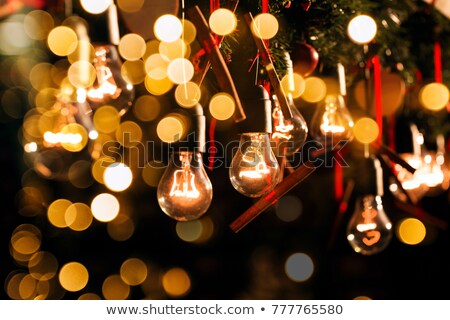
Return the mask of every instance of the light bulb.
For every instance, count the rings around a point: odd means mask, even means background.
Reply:
[[[292,103],[290,109],[293,118],[287,119],[284,118],[280,105],[276,96],[272,97],[274,104],[272,113],[273,127],[273,131],[271,139],[275,144],[275,154],[280,157],[283,156],[290,156],[299,150],[304,143],[307,137],[308,129],[305,121],[303,117],[297,109]]]
[[[93,62],[96,72],[96,79],[92,87],[87,90],[87,99],[94,109],[106,105],[111,105],[117,108],[122,116],[131,106],[135,96],[134,86],[128,82],[122,77],[121,70],[122,64],[116,47],[112,45],[100,45],[95,47],[95,56]]]
[[[259,197],[269,192],[275,187],[279,180],[280,174],[280,168],[270,145],[269,133],[261,132],[241,133],[239,148],[231,161],[231,166],[229,170],[229,175],[232,185],[236,190],[244,195],[251,197]]]
[[[326,145],[346,140],[351,140],[353,136],[352,130],[354,123],[352,118],[346,106],[344,99],[342,95],[327,95],[322,103],[318,105],[312,118],[310,127],[313,138]]]
[[[349,222],[347,229],[347,239],[355,252],[365,255],[370,255],[375,254],[385,249],[389,243],[392,237],[392,225],[383,208],[381,196],[365,195],[357,200],[354,213]]]
[[[25,158],[40,176],[48,179],[57,180],[67,180],[70,166],[76,161],[89,158],[87,154],[83,152],[89,140],[89,131],[92,126],[92,120],[89,113],[85,113],[89,108],[87,104],[82,104],[70,101],[67,97],[61,96],[55,97],[56,101],[52,107],[47,111],[43,113],[32,114],[25,119],[23,130]]]
[[[202,155],[200,152],[192,151],[182,151],[172,153],[168,166],[160,180],[157,190],[157,196],[159,204],[164,213],[176,220],[181,221],[185,221],[197,219],[205,213],[209,207],[212,199],[212,186],[210,181],[203,166]]]

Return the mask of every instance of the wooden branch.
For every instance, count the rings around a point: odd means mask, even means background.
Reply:
[[[235,111],[233,116],[235,122],[240,122],[246,119],[246,117],[237,91],[227,66],[214,39],[209,30],[208,24],[203,14],[198,6],[194,6],[187,11],[190,21],[196,26],[198,40],[204,49],[211,63],[212,69],[216,77],[219,87],[225,92],[231,95],[235,101]]]
[[[317,169],[313,162],[307,161],[298,168],[291,174],[286,177],[269,193],[261,198],[235,220],[230,224],[230,228],[236,233],[238,232],[259,215],[279,200],[283,196],[309,176],[313,172]]]
[[[404,168],[408,171],[413,174],[417,170],[414,168],[394,151],[387,146],[383,144],[375,142],[371,144],[380,154],[384,154],[392,161],[398,164]]]
[[[211,67],[211,63],[209,59],[207,58],[200,61],[199,65],[200,73],[199,75],[195,77],[194,82],[195,82],[200,85],[203,81],[206,76],[206,75]],[[236,10],[238,6],[239,0],[228,0],[225,5],[224,8],[228,9],[234,13]],[[225,37],[226,36],[219,36],[217,40],[217,45],[220,49],[220,46]]]
[[[251,27],[254,20],[251,13],[246,13],[244,17],[248,27],[260,54],[261,62],[267,72],[272,86],[275,94],[278,98],[283,115],[284,119],[292,119],[292,114],[290,104],[284,91],[279,77],[276,71],[274,66],[268,49],[266,45],[263,40],[255,35]]]

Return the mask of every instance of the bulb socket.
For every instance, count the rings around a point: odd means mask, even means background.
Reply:
[[[190,123],[189,129],[187,131],[185,137],[180,140],[176,142],[171,144],[170,147],[174,152],[183,151],[192,151],[204,153],[206,150],[206,119],[204,115],[202,106],[199,103],[192,108],[189,109]]]
[[[246,119],[238,124],[239,131],[242,133],[251,132],[261,132],[272,133],[272,122],[271,113],[272,107],[269,94],[263,86],[258,85],[250,87],[250,88],[242,93],[241,97],[241,101],[244,107]]]

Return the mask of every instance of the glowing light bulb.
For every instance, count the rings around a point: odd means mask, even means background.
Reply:
[[[259,197],[269,192],[275,187],[279,180],[280,174],[280,168],[270,145],[269,134],[261,132],[255,132],[251,133],[244,133],[241,135],[239,148],[233,158],[229,172],[230,179],[233,186],[236,190],[244,195],[251,197]]]
[[[181,151],[172,153],[168,166],[160,180],[157,190],[157,196],[159,204],[164,213],[175,220],[182,221],[186,221],[196,219],[203,215],[209,208],[212,198],[212,186],[203,166],[202,153],[193,151]]]
[[[122,116],[130,107],[134,99],[135,95],[134,87],[122,77],[121,70],[122,64],[119,55],[115,46],[111,45],[102,45],[96,47],[95,55],[93,63],[96,71],[96,79],[93,85],[87,91],[87,99],[94,109],[106,105],[112,105],[118,109]]]
[[[362,44],[366,44],[373,40],[377,33],[377,25],[374,19],[367,15],[359,15],[354,18],[349,22],[347,30],[349,36],[355,43]]]
[[[295,106],[296,105],[291,104],[291,110],[292,118],[288,119],[285,119],[276,96],[273,96],[273,100],[274,104],[272,113],[273,127],[273,132],[270,139],[275,143],[275,154],[278,156],[290,156],[299,150],[307,138],[308,128],[303,117]]]
[[[345,140],[351,140],[353,136],[352,130],[354,123],[352,118],[345,104],[343,96],[339,95],[327,95],[324,100],[317,108],[312,118],[310,127],[313,138],[326,145],[329,143],[337,142]]]
[[[386,248],[392,237],[392,225],[383,208],[381,197],[382,196],[366,195],[357,200],[357,201],[354,213],[347,227],[347,239],[355,252],[365,255],[371,255],[379,252]]]

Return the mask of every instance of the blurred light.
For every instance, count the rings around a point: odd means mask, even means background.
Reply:
[[[35,105],[35,109],[40,113],[44,113],[49,110],[53,107],[57,105],[57,95],[60,93],[55,89],[51,88],[37,89],[38,86],[36,85],[35,88],[40,91],[36,95],[34,101]],[[45,83],[51,81],[51,79],[47,77],[50,77],[50,69],[46,70],[46,66],[41,63],[31,70],[30,75],[30,80],[36,81],[36,84],[41,82]],[[46,77],[39,77],[34,75],[38,75],[36,74],[45,75]],[[44,68],[39,68],[39,66],[45,66]],[[46,75],[47,70],[48,72]]]
[[[113,240],[120,241],[125,241],[129,239],[133,235],[135,228],[133,221],[126,215],[120,214],[112,221],[108,222],[107,227],[107,231],[109,235]]]
[[[251,29],[254,35],[259,38],[264,39],[271,39],[277,34],[279,27],[278,21],[275,16],[269,13],[262,13],[257,15],[254,19],[251,24]]]
[[[146,49],[146,44],[144,39],[139,35],[135,33],[128,33],[120,39],[118,47],[119,52],[122,57],[127,60],[131,61],[135,61],[140,59],[144,56]]]
[[[80,0],[81,5],[86,12],[93,14],[99,14],[105,12],[111,4],[113,0]]]
[[[52,16],[48,12],[40,10],[34,10],[26,14],[24,21],[24,29],[27,34],[31,39],[38,40],[45,40],[50,32],[54,26],[54,21]]]
[[[363,117],[356,121],[353,128],[353,131],[355,139],[362,143],[371,143],[377,139],[379,134],[379,130],[378,125],[373,119],[365,117]]]
[[[28,274],[23,277],[19,284],[19,293],[20,297],[24,300],[30,300],[34,298],[35,296],[37,284],[37,280],[32,277],[32,276]]]
[[[116,130],[115,135],[118,142],[123,146],[129,148],[137,145],[141,143],[142,135],[142,130],[140,126],[136,123],[132,121],[126,121],[121,123],[118,129]]]
[[[91,130],[88,135],[89,139],[94,140],[96,140],[99,136],[98,132],[95,130]]]
[[[142,8],[144,4],[144,0],[117,0],[117,5],[122,11],[130,13],[137,12]]]
[[[114,163],[109,165],[104,172],[104,176],[103,179],[106,187],[113,191],[119,192],[127,189],[131,184],[133,179],[133,175],[131,170],[128,166],[123,163]]]
[[[372,17],[365,15],[359,15],[351,20],[348,25],[347,31],[350,38],[355,42],[359,44],[364,44],[368,43],[373,40],[376,35],[377,31],[377,25],[375,21]]]
[[[420,243],[425,239],[426,233],[426,229],[424,225],[420,220],[413,218],[408,218],[403,220],[398,224],[397,231],[397,235],[400,241],[406,244],[411,245],[416,245]]]
[[[159,50],[160,42],[161,41],[153,39],[155,40],[151,40],[146,43],[146,51],[143,57],[144,62],[150,56],[154,54],[159,54]]]
[[[31,276],[40,281],[47,281],[55,277],[58,269],[58,262],[56,258],[51,252],[41,251],[34,254],[29,260],[28,265],[29,271]]]
[[[82,150],[86,145],[88,141],[88,135],[86,129],[81,125],[77,123],[71,123],[66,125],[61,129],[61,133],[63,137],[73,137],[73,139],[71,138],[67,141],[60,141],[61,146],[65,149],[71,152],[78,152]]]
[[[91,209],[86,204],[82,203],[74,203],[66,209],[65,216],[66,222],[69,228],[75,231],[83,231],[87,229],[91,224],[93,220],[93,215],[92,217]]]
[[[58,26],[50,31],[47,39],[47,43],[50,49],[55,55],[62,56],[66,56],[72,53],[77,47],[77,43],[78,39],[75,31],[68,27],[64,26]]]
[[[80,60],[75,62],[69,67],[68,74],[68,78],[70,82],[74,87],[79,88],[87,88],[91,87],[94,83],[96,78],[96,71],[94,66],[89,62],[84,60]]]
[[[224,36],[230,34],[236,30],[237,24],[237,19],[235,15],[231,10],[223,8],[219,8],[212,13],[209,18],[209,22],[210,28],[215,34]]]
[[[285,271],[288,277],[293,281],[298,282],[302,282],[308,280],[312,275],[314,271],[314,265],[312,259],[307,255],[303,253],[293,253],[287,260],[285,266]]]
[[[166,78],[167,76],[167,71],[169,63],[168,62],[161,54],[157,53],[150,55],[145,61],[145,70],[148,76],[152,79],[157,80],[161,80]]]
[[[20,55],[24,53],[29,50],[32,45],[32,42],[30,38],[26,33],[23,26],[23,22],[21,20],[25,17],[22,15],[15,15],[13,19],[9,19],[3,20],[0,24],[0,54],[5,55]],[[14,74],[10,74],[11,78]]]
[[[79,300],[101,300],[101,297],[94,293],[84,293],[86,294],[82,294],[78,299]]]
[[[171,90],[173,86],[173,82],[168,78],[167,77],[162,79],[157,80],[152,78],[147,75],[144,82],[146,90],[150,93],[157,96],[165,94],[170,90]]]
[[[195,41],[197,36],[197,33],[195,25],[190,21],[185,19],[182,21],[183,25],[183,30],[182,37],[185,43],[188,44],[189,44]]]
[[[10,242],[13,250],[20,254],[25,255],[30,255],[36,252],[40,248],[41,244],[41,233],[39,229],[33,225],[29,224],[23,224],[16,227],[11,237],[11,241]]]
[[[194,74],[194,68],[192,63],[188,59],[182,58],[178,58],[171,61],[168,66],[167,71],[168,76],[170,80],[176,84],[183,84],[191,80]]]
[[[189,276],[186,271],[180,268],[172,268],[163,275],[162,281],[163,287],[166,292],[169,296],[176,297],[180,297],[186,295],[190,289],[191,285],[191,281]]]
[[[87,284],[89,279],[89,275],[88,271],[85,266],[80,263],[76,262],[69,262],[62,267],[59,273],[59,281],[61,285],[65,290],[73,292],[79,291],[83,289]]]
[[[142,260],[135,258],[131,258],[123,262],[121,266],[120,271],[120,275],[123,281],[127,284],[131,286],[135,286],[140,284],[144,282],[147,277],[148,272],[146,264]]]
[[[419,100],[422,105],[427,109],[434,111],[438,111],[443,109],[448,105],[450,95],[447,86],[441,83],[431,83],[426,85],[420,90],[419,95]]]
[[[59,228],[63,228],[67,227],[67,225],[65,217],[65,213],[68,208],[72,205],[72,202],[68,200],[64,199],[58,199],[51,203],[47,211],[47,217],[50,223],[54,226]]]
[[[121,74],[124,79],[128,82],[134,85],[142,83],[145,79],[146,74],[144,62],[142,60],[132,61],[126,60],[122,65],[121,70]]]
[[[279,219],[285,222],[291,222],[297,219],[302,213],[303,208],[302,203],[298,197],[294,196],[288,196],[290,195],[282,197],[277,203],[276,208],[276,213]]]
[[[119,113],[117,109],[111,106],[101,106],[94,114],[93,119],[94,125],[97,131],[105,133],[110,133],[115,131],[119,127],[120,123],[120,117]]]
[[[358,296],[353,299],[354,300],[373,300],[369,297],[365,296]]]
[[[104,156],[96,160],[93,164],[91,170],[92,175],[96,181],[102,184],[104,184],[104,178],[103,180],[104,175],[104,171],[109,167],[109,165],[114,163],[115,161],[112,157]]]
[[[161,16],[155,21],[154,28],[154,33],[157,39],[161,41],[170,42],[177,40],[181,36],[182,32],[182,24],[180,20],[174,15],[167,14]]]
[[[77,41],[77,45],[76,50],[75,50],[70,54],[69,54],[67,58],[70,63],[72,64],[76,62],[81,60],[83,61],[90,62],[94,59],[95,55],[95,49],[93,45],[91,44],[89,40],[82,40],[84,39]]]
[[[235,102],[233,98],[229,94],[223,93],[217,93],[210,99],[209,108],[211,115],[218,120],[226,120],[230,118],[234,114],[235,108]]]
[[[140,95],[136,100],[134,105],[132,109],[136,117],[141,121],[152,121],[158,117],[161,110],[161,106],[159,101],[156,97],[148,95]]]
[[[181,222],[177,222],[176,227],[176,232],[179,238],[184,241],[189,242],[194,242],[199,239],[202,234],[203,228],[203,226],[200,220],[191,220],[193,221]]]
[[[184,134],[185,129],[184,125],[180,119],[174,116],[167,116],[158,122],[157,129],[157,134],[160,140],[166,143],[172,143],[179,140]]]
[[[181,107],[190,108],[194,106],[200,101],[201,95],[201,89],[196,83],[188,81],[187,83],[178,85],[176,89],[175,90],[175,98],[177,102]]]
[[[8,295],[11,299],[18,300],[22,299],[19,292],[19,287],[22,280],[23,279],[24,279],[27,274],[21,272],[19,273],[12,272],[6,279],[5,284],[5,288]]]
[[[191,51],[190,46],[188,46],[182,39],[178,39],[172,42],[163,42],[165,41],[160,42],[159,47],[159,52],[164,59],[168,61],[171,61],[178,58],[188,58],[190,55]]]
[[[102,222],[108,222],[114,220],[118,214],[120,209],[120,205],[116,197],[107,193],[103,193],[96,196],[93,200],[91,204],[91,210],[94,217],[98,220]]]
[[[302,95],[301,94],[302,99],[306,101],[311,103],[315,103],[320,101],[324,99],[327,93],[327,86],[325,82],[321,79],[317,77],[309,77],[305,79],[305,89]]]
[[[287,94],[289,93],[291,94],[293,98],[297,98],[301,96],[304,92],[306,86],[304,78],[300,75],[296,73],[295,73],[291,76],[288,74],[284,76],[281,80],[281,84],[285,93]]]
[[[124,282],[119,275],[112,275],[107,277],[103,283],[102,287],[102,291],[103,295],[106,300],[123,300],[128,298],[130,291],[129,285]]]
[[[28,143],[24,145],[24,151],[28,153],[36,152],[38,148],[36,143],[34,142],[30,142],[32,143]]]

